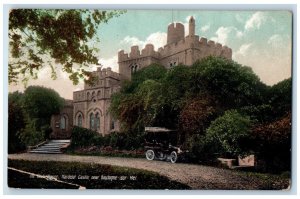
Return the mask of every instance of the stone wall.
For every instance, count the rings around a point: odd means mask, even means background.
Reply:
[[[173,23],[168,26],[167,43],[164,47],[159,48],[158,51],[154,51],[154,46],[151,44],[147,44],[144,49],[140,52],[138,46],[132,46],[129,54],[124,52],[124,50],[119,51],[118,55],[119,71],[122,79],[131,79],[131,74],[136,71],[153,63],[158,63],[168,68],[181,64],[189,66],[196,62],[197,60],[202,59],[209,56],[220,56],[228,59],[232,59],[232,50],[226,46],[222,46],[222,44],[209,40],[209,41],[205,38],[200,38],[200,40],[198,35],[194,35],[195,31],[195,22],[192,17],[189,22],[189,35],[184,38],[184,28],[183,24],[177,23]]]
[[[108,134],[112,131],[119,131],[119,125],[116,120],[114,129],[111,128],[113,119],[110,115],[108,111],[109,108],[111,95],[116,92],[120,90],[120,74],[113,72],[110,68],[104,69],[98,68],[94,73],[98,78],[97,82],[93,85],[84,84],[84,90],[78,91],[73,92],[74,106],[73,120],[75,125],[80,126],[79,117],[80,115],[81,119],[81,126],[85,128],[90,128],[90,119],[92,113],[94,115],[98,114],[100,122],[100,128],[96,130],[103,135]]]
[[[73,126],[73,104],[72,100],[66,100],[63,108],[60,112],[59,114],[53,115],[52,115],[51,119],[51,123],[52,133],[50,134],[50,138],[55,139],[66,139],[71,137],[71,133]],[[64,127],[63,125],[62,127],[62,117],[64,117],[65,123]]]

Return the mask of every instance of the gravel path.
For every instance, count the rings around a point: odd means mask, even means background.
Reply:
[[[56,161],[94,163],[105,164],[128,167],[147,170],[156,172],[160,174],[168,177],[173,180],[186,184],[193,189],[220,189],[225,190],[229,189],[234,190],[241,189],[252,190],[259,189],[259,183],[256,183],[251,180],[241,176],[235,171],[199,165],[187,164],[179,163],[173,164],[169,162],[161,161],[149,161],[145,159],[129,158],[108,157],[92,156],[78,156],[62,154],[36,154],[25,153],[21,154],[15,154],[9,155],[9,159],[22,159],[26,160],[47,161]]]

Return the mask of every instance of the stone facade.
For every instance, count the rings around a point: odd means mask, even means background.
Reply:
[[[208,56],[219,56],[224,57],[228,59],[232,59],[232,50],[226,46],[222,46],[220,43],[216,43],[210,40],[208,42],[206,38],[199,38],[199,36],[195,34],[195,21],[192,16],[189,21],[189,33],[185,38],[184,25],[180,23],[173,23],[168,26],[167,40],[167,44],[163,47],[159,48],[158,51],[154,51],[154,46],[151,44],[147,44],[141,53],[138,46],[132,46],[129,54],[125,53],[124,50],[119,51],[118,55],[119,71],[122,79],[131,79],[131,74],[138,70],[147,66],[153,63],[157,63],[162,65],[167,68],[171,68],[177,65],[181,64],[189,66],[193,64],[196,61],[204,58]]]
[[[63,108],[60,112],[60,114],[54,115],[52,115],[51,119],[51,123],[52,133],[50,134],[50,138],[53,139],[66,139],[71,137],[71,132],[73,125],[73,101],[71,100],[65,100],[65,104]]]
[[[120,88],[123,79],[131,80],[131,74],[138,70],[155,63],[160,64],[167,68],[171,68],[177,65],[181,64],[189,66],[199,60],[209,56],[221,56],[232,60],[232,50],[229,48],[213,41],[209,41],[205,38],[199,38],[199,36],[195,34],[195,21],[192,16],[189,21],[189,33],[186,37],[185,34],[184,25],[180,23],[173,23],[168,26],[167,40],[167,44],[156,51],[155,52],[153,44],[147,44],[144,49],[140,52],[138,46],[132,46],[130,54],[124,53],[124,50],[119,51],[118,55],[119,73],[111,71],[111,68],[103,69],[99,68],[92,73],[99,78],[95,85],[91,86],[87,84],[84,85],[84,90],[73,92],[73,119],[72,124],[83,127],[95,130],[101,134],[106,135],[113,131],[119,131],[119,122],[114,120],[111,116],[108,111],[110,103],[111,94],[117,92]]]
[[[116,92],[120,90],[120,76],[118,73],[111,71],[111,68],[103,69],[99,68],[92,74],[98,78],[97,82],[93,86],[86,84],[84,86],[84,90],[78,91],[73,92],[73,106],[74,104],[73,113],[73,119],[74,125],[80,126],[86,128],[92,129],[98,132],[103,135],[108,134],[113,131],[119,131],[119,125],[118,121],[114,120],[108,111],[111,95]]]

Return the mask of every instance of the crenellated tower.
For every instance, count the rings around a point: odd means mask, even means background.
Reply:
[[[154,50],[154,46],[151,44],[147,44],[141,53],[138,46],[132,46],[129,54],[124,52],[124,50],[119,51],[118,55],[119,71],[120,75],[122,79],[131,79],[131,74],[144,67],[146,67],[153,63],[158,63],[162,65],[167,68],[171,68],[177,65],[181,64],[189,66],[196,62],[197,60],[202,59],[208,56],[220,56],[228,59],[232,59],[232,50],[226,46],[222,46],[222,44],[211,41],[201,37],[195,34],[196,27],[193,15],[189,20],[188,27],[189,33],[185,38],[185,29],[183,23],[172,23],[168,25],[167,34],[167,43],[156,51]]]

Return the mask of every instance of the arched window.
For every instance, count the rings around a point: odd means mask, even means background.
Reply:
[[[89,102],[90,98],[90,93],[88,91],[87,95],[87,99]]]
[[[96,114],[95,121],[96,127],[96,131],[100,132],[100,116],[98,112]]]
[[[111,130],[115,129],[115,122],[112,118],[111,123]]]
[[[82,116],[83,115],[79,114],[77,120],[77,126],[82,127]]]
[[[92,112],[90,115],[90,129],[94,130],[95,123],[94,119],[95,121],[94,116],[94,115]]]
[[[60,124],[60,128],[63,130],[67,129],[66,128],[66,120],[65,116],[61,116]]]

